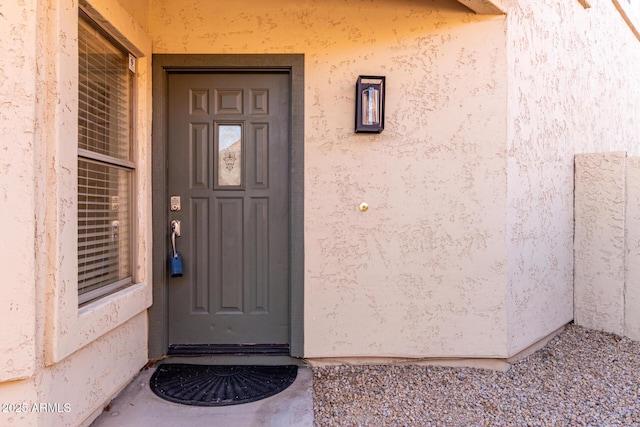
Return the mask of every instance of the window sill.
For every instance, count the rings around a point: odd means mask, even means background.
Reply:
[[[148,308],[151,304],[151,289],[149,285],[144,283],[138,283],[86,305],[77,311],[77,317],[73,320],[64,322],[64,328],[56,328],[50,341],[51,348],[48,353],[47,364],[51,365],[59,362],[71,354],[99,338],[101,336],[117,328]]]

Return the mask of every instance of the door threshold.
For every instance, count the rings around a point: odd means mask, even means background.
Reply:
[[[288,356],[290,353],[289,344],[174,344],[169,346],[167,356],[189,356],[212,355],[261,355]]]
[[[201,355],[197,356],[167,356],[150,364],[149,367],[156,366],[160,364],[171,363],[197,364],[218,365],[264,365],[271,366],[294,365],[301,367],[307,367],[308,365],[305,360],[288,356],[260,355]]]

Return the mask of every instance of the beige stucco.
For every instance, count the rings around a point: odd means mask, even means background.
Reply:
[[[637,120],[639,110],[640,86],[634,76],[640,74],[640,45],[610,0],[590,1],[591,8],[586,9],[577,1],[522,0],[507,3],[507,43],[510,47],[507,60],[508,98],[508,162],[507,227],[509,333],[510,353],[517,351],[572,317],[573,286],[573,172],[574,154],[589,152],[627,151],[632,155],[640,154],[640,129]]]
[[[103,408],[139,371],[147,363],[146,352],[147,319],[145,313],[141,313],[126,323],[104,335],[59,363],[45,369],[38,369],[35,376],[21,381],[0,384],[0,402],[22,405],[20,411],[8,406],[6,412],[0,413],[0,426],[29,426],[50,427],[86,425],[101,413]],[[47,410],[40,409],[40,403],[53,405]]]
[[[150,3],[149,27],[156,53],[305,53],[305,357],[358,356],[498,356],[506,354],[504,214],[506,179],[506,102],[504,17],[480,17],[455,2],[377,1],[374,8],[369,1],[332,1],[321,4],[284,0],[260,3],[249,1],[221,4],[213,10],[206,1],[183,2],[155,0]],[[353,133],[354,83],[359,74],[387,75],[385,131],[375,137]],[[359,212],[358,205],[364,201],[371,206],[366,213]]]
[[[210,10],[198,2],[188,6],[173,1],[151,1],[149,26],[156,53],[205,53],[304,52],[306,56],[305,285],[305,354],[311,357],[386,355],[391,356],[480,356],[509,357],[571,320],[573,313],[573,154],[591,149],[635,149],[639,131],[631,125],[639,90],[632,79],[605,70],[613,63],[624,61],[626,69],[637,70],[638,44],[611,2],[599,2],[587,11],[579,2],[513,2],[501,5],[507,16],[479,17],[449,1],[425,3],[382,1],[362,19],[367,2],[337,2],[321,9],[308,4],[283,2]],[[388,76],[387,130],[380,136],[366,137],[352,134],[353,79],[364,73]],[[364,215],[356,209],[362,200],[372,207]],[[588,112],[595,106],[608,112],[595,117]],[[622,94],[614,103],[604,94],[611,91]]]
[[[575,215],[576,221],[575,244],[575,322],[580,325],[622,335],[624,331],[625,240],[625,213],[626,153],[619,152],[576,156],[576,168]]]
[[[614,4],[620,13],[623,18],[627,23],[634,34],[640,41],[640,7],[637,2],[629,0],[612,0]]]
[[[640,342],[640,157],[628,157],[626,163],[626,186],[625,247],[625,267],[626,271],[624,296],[625,300],[624,313],[625,326],[624,335]]]
[[[301,53],[305,55],[305,190],[304,356],[316,360],[385,360],[509,358],[561,327],[574,316],[573,275],[601,290],[608,314],[583,315],[580,290],[576,290],[576,319],[603,318],[607,329],[640,340],[640,145],[639,107],[640,43],[611,0],[573,1],[535,0],[387,0],[271,1],[89,0],[80,2],[96,20],[137,55],[136,153],[138,162],[136,285],[78,310],[76,284],[76,249],[77,2],[73,0],[2,2],[0,6],[0,97],[0,172],[0,230],[8,243],[0,247],[5,276],[0,303],[0,402],[70,403],[71,412],[12,414],[0,413],[0,425],[41,426],[86,425],[146,361],[148,323],[145,310],[151,303],[151,53]],[[358,74],[387,76],[385,131],[379,135],[353,134],[354,84]],[[577,159],[577,186],[604,179],[592,196],[576,206],[576,214],[616,214],[604,222],[610,233],[596,228],[577,229],[574,248],[574,155],[587,152],[620,152]],[[598,238],[596,246],[583,245],[580,234]],[[361,201],[370,204],[367,213],[357,209]],[[580,176],[581,165],[597,171]]]
[[[13,404],[0,413],[0,425],[41,426],[78,425],[95,417],[99,411],[132,377],[147,361],[147,327],[146,309],[151,303],[150,139],[151,95],[150,77],[151,43],[143,29],[133,21],[127,11],[108,0],[94,0],[86,4],[95,18],[108,20],[117,31],[112,33],[137,50],[138,58],[136,145],[138,196],[136,200],[137,230],[135,285],[79,309],[77,293],[76,175],[77,157],[77,33],[78,3],[70,0],[47,2],[26,0],[22,2],[3,2],[0,6],[0,19],[12,25],[0,25],[0,43],[4,53],[0,63],[2,108],[0,115],[2,166],[0,189],[3,205],[0,215],[4,244],[0,253],[6,258],[0,312],[0,403]],[[58,405],[43,412],[38,410],[40,403]]]
[[[576,180],[575,203],[576,207],[575,258],[575,322],[580,325],[621,335],[640,340],[640,254],[640,157],[630,158],[623,152],[587,154],[576,156]]]
[[[0,230],[4,244],[0,245],[0,257],[3,261],[2,295],[0,304],[0,382],[29,377],[36,371],[34,361],[36,349],[34,342],[35,334],[35,272],[34,246],[35,242],[35,219],[33,214],[35,209],[35,140],[36,124],[33,112],[36,99],[36,67],[33,59],[36,55],[36,0],[24,2],[21,7],[9,7],[3,2],[0,6],[0,48],[3,53],[0,63],[0,100],[1,104],[0,123],[0,182]]]

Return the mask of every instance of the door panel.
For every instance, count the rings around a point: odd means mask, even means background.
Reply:
[[[183,257],[184,277],[170,279],[168,284],[169,344],[289,344],[289,208],[289,75],[284,73],[243,73],[182,73],[168,74],[169,101],[168,110],[168,196],[181,196],[182,209],[168,216],[182,222],[182,235],[177,240],[177,248]]]

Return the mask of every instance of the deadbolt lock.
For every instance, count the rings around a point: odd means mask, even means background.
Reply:
[[[181,209],[181,200],[180,196],[171,196],[170,199],[170,210],[173,211],[180,211]]]

